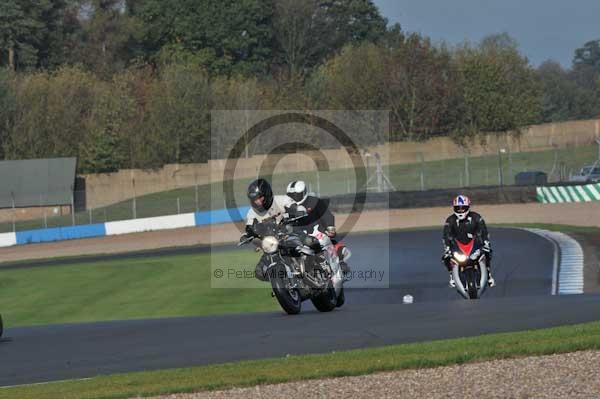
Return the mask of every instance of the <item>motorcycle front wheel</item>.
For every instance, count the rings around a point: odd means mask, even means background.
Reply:
[[[474,269],[470,268],[466,270],[465,269],[465,274],[466,290],[468,295],[470,299],[478,299],[478,295],[476,275]]]
[[[273,292],[280,305],[287,314],[296,314],[300,313],[302,300],[297,289],[288,289],[287,285],[288,281],[286,271],[284,265],[274,266],[274,271],[271,282]]]

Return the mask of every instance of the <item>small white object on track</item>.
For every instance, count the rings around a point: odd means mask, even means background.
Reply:
[[[412,304],[414,300],[412,295],[405,295],[403,298],[403,304]]]

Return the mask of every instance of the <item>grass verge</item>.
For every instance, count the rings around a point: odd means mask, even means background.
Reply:
[[[340,352],[231,363],[192,368],[133,373],[97,377],[86,380],[77,380],[7,388],[0,389],[0,398],[11,399],[45,398],[49,399],[58,398],[64,399],[123,398],[220,389],[312,379],[370,374],[378,372],[408,369],[427,368],[487,360],[600,349],[600,322],[579,325],[512,333],[493,334],[476,337],[381,347]]]
[[[259,282],[252,277],[242,280],[236,278],[215,280],[211,278],[211,270],[218,266],[236,270],[241,269],[253,271],[258,257],[251,251],[246,249],[226,252],[125,259],[114,259],[96,262],[84,262],[62,266],[0,270],[0,311],[9,327],[15,326],[125,319],[202,315],[277,310],[278,306],[270,296],[268,284]],[[234,292],[226,288],[232,284],[243,284]]]

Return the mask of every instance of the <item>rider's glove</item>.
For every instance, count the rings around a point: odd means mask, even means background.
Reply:
[[[257,235],[252,226],[247,224],[245,230],[246,230],[245,234],[242,237],[248,238],[253,237],[257,237]]]
[[[247,240],[251,237],[253,236],[247,234],[247,233],[245,234],[244,234],[240,237],[239,242],[243,242]]]
[[[446,260],[451,258],[452,257],[452,253],[450,249],[450,247],[445,247],[443,257],[442,255],[442,260]]]

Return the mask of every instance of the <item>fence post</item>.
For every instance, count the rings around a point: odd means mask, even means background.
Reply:
[[[321,196],[320,185],[320,176],[318,168],[316,172],[317,191],[317,196]]]
[[[558,162],[558,149],[555,145],[554,150],[554,159],[552,168],[548,174],[548,181],[551,181],[552,177],[555,173],[556,172],[558,166],[558,180],[560,181],[564,180],[562,178],[562,171],[560,166]]]
[[[43,210],[43,214],[44,228],[48,229],[47,219],[46,208],[43,203],[42,194],[40,194],[40,206]]]
[[[424,156],[422,152],[419,152],[420,164],[421,168],[420,169],[420,181],[421,191],[425,191],[425,176],[424,169],[425,165]]]
[[[42,216],[42,226],[40,227],[44,228],[44,219],[45,211],[43,208],[43,204],[42,195],[40,192],[39,196],[39,200],[38,205],[40,210],[41,208]]]
[[[180,197],[177,197],[177,214],[179,215],[181,213],[180,208]]]
[[[72,226],[75,226],[75,213],[74,200],[75,192],[73,184],[71,187],[72,191],[71,202],[71,208],[72,222]]]
[[[502,187],[504,183],[503,173],[502,156],[502,152],[503,154],[506,150],[503,148],[499,148],[498,151],[498,169],[499,183],[500,187]]]
[[[135,179],[136,178],[132,177],[133,196],[132,203],[132,213],[133,219],[137,219],[136,200],[135,180]]]
[[[13,232],[16,232],[16,210],[15,205],[14,192],[11,191],[12,207],[13,213],[12,211],[12,216]]]

